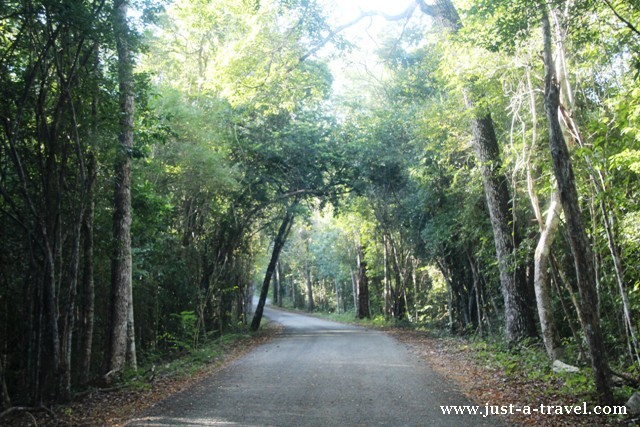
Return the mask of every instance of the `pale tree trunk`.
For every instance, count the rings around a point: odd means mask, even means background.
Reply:
[[[534,270],[534,286],[538,312],[544,344],[548,355],[551,360],[559,359],[561,353],[561,346],[559,342],[556,330],[550,294],[549,261],[550,253],[553,242],[555,238],[560,219],[558,211],[560,207],[559,193],[557,190],[552,193],[551,202],[547,213],[547,217],[536,248],[534,258],[535,265]]]
[[[550,265],[550,252],[559,224],[559,193],[556,189],[552,194],[546,220],[543,219],[538,197],[534,187],[534,181],[531,160],[531,154],[537,142],[537,127],[538,121],[535,94],[529,70],[527,70],[526,75],[529,94],[529,103],[532,119],[532,140],[531,147],[525,155],[527,182],[527,188],[533,210],[540,229],[541,234],[534,255],[534,288],[543,341],[548,355],[551,360],[557,359],[561,354],[561,347],[556,330],[555,320],[553,314],[550,292],[550,281],[548,269]]]
[[[528,303],[528,289],[525,269],[516,261],[515,252],[520,243],[517,229],[511,225],[514,219],[511,211],[509,190],[506,179],[501,170],[502,166],[497,138],[490,114],[476,111],[475,103],[471,96],[471,90],[464,89],[466,110],[472,113],[471,126],[473,135],[472,142],[483,177],[484,190],[492,226],[500,276],[501,289],[504,301],[505,323],[505,331],[508,342],[514,343],[524,338],[537,335],[533,313]],[[441,27],[454,33],[463,28],[459,16],[451,0],[436,0],[434,5],[427,5],[424,0],[416,0],[422,12],[434,18]]]
[[[129,32],[127,20],[128,3],[123,0],[114,12],[113,28],[116,40],[118,63],[118,74],[120,97],[120,128],[119,143],[116,151],[115,176],[114,214],[113,223],[114,249],[112,264],[110,324],[107,360],[107,372],[124,370],[128,355],[130,363],[136,361],[131,359],[133,335],[132,300],[132,259],[130,230],[132,221],[131,204],[131,178],[134,119],[133,68],[133,60],[129,44]]]
[[[388,319],[390,315],[390,282],[388,268],[388,250],[386,237],[387,236],[383,235],[383,254],[384,276],[384,314],[386,319]]]
[[[352,293],[354,308],[357,318],[358,312],[358,291],[357,280],[354,270],[353,272],[353,268],[350,264],[349,269],[350,267],[350,274],[352,286]]]
[[[415,257],[411,257],[411,269],[413,288],[413,294],[414,322],[417,323],[418,321],[418,300],[419,286],[417,278],[418,261]]]
[[[598,297],[596,288],[594,263],[592,252],[584,226],[574,175],[569,153],[559,120],[560,98],[560,88],[558,84],[552,46],[553,40],[547,7],[544,3],[541,7],[544,48],[545,76],[545,108],[547,115],[549,130],[549,141],[554,172],[560,193],[560,198],[565,217],[566,226],[575,266],[580,299],[582,327],[589,350],[596,388],[601,402],[606,403],[611,402],[610,372],[598,312]]]
[[[273,284],[273,305],[279,306],[281,305],[279,301],[280,293],[280,288],[281,284],[280,283],[279,266],[279,262],[278,262],[274,271]]]

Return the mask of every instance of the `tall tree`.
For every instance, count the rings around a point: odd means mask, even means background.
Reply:
[[[554,173],[558,186],[576,273],[578,289],[580,294],[581,322],[589,350],[596,387],[600,399],[604,404],[612,401],[610,381],[610,373],[598,310],[598,297],[595,280],[594,260],[591,247],[586,233],[570,155],[563,133],[559,118],[560,110],[560,89],[554,57],[552,32],[547,3],[542,2],[540,6],[542,18],[542,29],[544,45],[545,80],[545,110],[547,115],[550,147]]]
[[[107,357],[107,371],[122,371],[127,361],[132,368],[136,368],[134,331],[133,323],[132,277],[131,224],[132,220],[131,203],[131,184],[134,120],[133,56],[130,44],[131,40],[127,18],[128,2],[124,0],[116,0],[114,4],[113,27],[117,47],[120,117],[120,130],[115,160],[115,182],[113,228],[114,249],[112,263],[111,292],[111,304],[109,330],[109,349]]]
[[[521,241],[518,229],[512,225],[514,217],[510,203],[512,199],[509,193],[508,182],[502,170],[502,162],[497,138],[491,114],[483,108],[476,107],[477,101],[468,86],[463,89],[466,107],[471,115],[472,142],[482,174],[486,199],[492,225],[500,275],[501,288],[504,302],[506,337],[509,342],[514,343],[523,338],[537,335],[532,308],[528,301],[529,292],[525,266],[518,262],[516,251]],[[436,19],[447,30],[455,34],[462,28],[462,23],[455,7],[450,0],[437,0],[432,7],[423,0],[416,0],[422,12]]]

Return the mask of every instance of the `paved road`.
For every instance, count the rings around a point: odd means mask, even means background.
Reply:
[[[294,313],[265,308],[265,316],[284,325],[282,333],[195,387],[164,400],[127,425],[134,426],[367,426],[463,426],[499,425],[498,421],[478,416],[442,415],[440,405],[466,405],[471,404],[448,383],[409,353],[403,345],[384,333],[336,323]]]

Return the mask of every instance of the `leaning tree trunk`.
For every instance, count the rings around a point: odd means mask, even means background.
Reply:
[[[107,372],[120,371],[125,367],[128,347],[131,338],[133,321],[130,317],[131,312],[132,264],[131,241],[130,231],[132,219],[131,206],[131,172],[132,165],[131,152],[133,145],[134,111],[133,76],[133,60],[129,44],[129,32],[126,13],[128,6],[126,1],[121,1],[114,12],[113,28],[116,40],[118,63],[118,74],[120,97],[120,128],[119,143],[116,151],[114,209],[113,225],[114,251],[112,263],[111,294],[111,302],[107,364]]]
[[[517,230],[511,226],[513,218],[510,205],[511,199],[506,179],[501,170],[502,166],[498,143],[491,115],[477,111],[469,89],[465,89],[465,106],[472,114],[471,125],[473,136],[472,142],[483,177],[484,190],[491,221],[500,274],[501,289],[504,301],[506,337],[509,343],[514,343],[524,338],[537,335],[533,312],[527,301],[529,295],[524,267],[517,262],[515,250],[521,242]],[[423,13],[433,17],[444,28],[454,33],[463,28],[459,16],[451,0],[437,0],[434,5],[427,5],[424,0],[416,0]]]
[[[287,236],[293,223],[294,215],[294,211],[297,204],[296,200],[287,210],[274,241],[274,245],[271,258],[266,271],[259,299],[251,325],[251,330],[255,331],[259,328],[269,290],[270,282],[276,268],[280,253],[286,241]]]
[[[570,156],[559,119],[560,93],[553,54],[551,27],[546,4],[541,5],[544,48],[545,78],[545,109],[548,121],[549,141],[554,172],[560,193],[560,198],[565,217],[565,221],[576,272],[578,289],[580,295],[581,317],[582,327],[590,354],[596,388],[601,402],[606,403],[611,402],[610,371],[607,359],[598,311],[598,301],[592,252],[585,229]]]

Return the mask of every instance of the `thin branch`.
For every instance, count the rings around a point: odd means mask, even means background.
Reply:
[[[605,3],[618,19],[624,23],[631,31],[637,35],[640,35],[640,31],[630,22],[620,15],[611,3],[610,0],[604,0]]]

